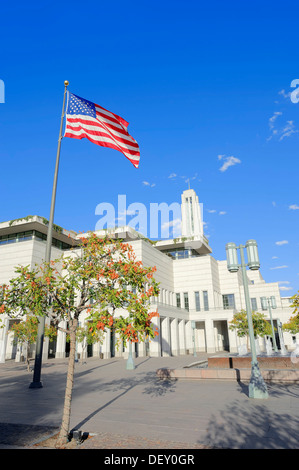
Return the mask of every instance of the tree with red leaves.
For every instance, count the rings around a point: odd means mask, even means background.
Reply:
[[[29,315],[37,318],[45,316],[69,336],[70,348],[62,423],[56,444],[58,448],[64,447],[68,441],[70,429],[71,405],[74,377],[76,342],[76,337],[80,315],[84,313],[88,315],[89,334],[96,335],[112,327],[124,345],[128,342],[144,341],[147,337],[154,338],[158,333],[151,321],[154,316],[158,316],[158,312],[150,312],[150,298],[159,294],[158,284],[153,277],[156,267],[144,267],[141,261],[137,261],[132,246],[117,239],[99,238],[95,233],[90,233],[81,239],[80,246],[61,258],[38,266],[33,270],[28,267],[16,267],[17,277],[11,280],[9,285],[0,286],[0,312],[15,318]],[[59,326],[64,319],[68,326],[64,329]],[[125,309],[125,316],[119,313]]]

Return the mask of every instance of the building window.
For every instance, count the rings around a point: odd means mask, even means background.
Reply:
[[[181,308],[181,302],[180,293],[176,293],[176,304],[177,308]]]
[[[257,299],[255,298],[251,298],[251,307],[253,311],[257,311]]]
[[[42,241],[46,241],[47,239],[47,235],[37,231],[34,230],[23,232],[0,236],[0,245],[13,243],[31,240],[34,238],[37,240]],[[72,248],[70,247],[72,246],[68,244],[58,240],[54,238],[52,238],[52,245],[57,247],[63,250]]]
[[[208,291],[203,291],[203,297],[204,305],[204,309],[205,311],[209,310],[208,294]]]
[[[178,259],[184,259],[197,257],[201,256],[195,250],[191,249],[188,249],[178,248],[174,250],[164,250],[163,253],[164,253],[173,259],[177,260]]]
[[[199,291],[196,291],[195,294],[195,301],[196,311],[200,311],[200,298]]]
[[[189,310],[189,304],[188,293],[184,293],[184,307],[188,312]]]
[[[234,294],[227,294],[222,296],[223,298],[223,308],[226,309],[235,309],[235,301]]]

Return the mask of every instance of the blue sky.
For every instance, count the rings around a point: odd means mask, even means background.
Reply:
[[[292,81],[299,78],[298,20],[299,6],[297,1],[237,1],[163,0],[62,2],[42,0],[1,4],[0,78],[5,82],[5,103],[0,103],[1,221],[36,214],[49,218],[52,185],[65,79],[69,80],[71,92],[96,103],[130,121],[129,132],[138,141],[141,152],[140,168],[136,169],[120,152],[95,145],[86,140],[63,139],[62,144],[55,217],[55,224],[78,231],[93,230],[98,219],[94,209],[99,203],[108,202],[116,206],[119,194],[126,194],[127,204],[139,202],[149,208],[150,203],[180,202],[181,191],[188,188],[187,178],[203,204],[205,231],[216,259],[225,259],[226,242],[244,243],[252,238],[258,241],[262,275],[267,282],[280,282],[282,295],[292,295],[298,291],[299,277],[298,249],[299,207],[298,181],[299,103],[291,102]]]

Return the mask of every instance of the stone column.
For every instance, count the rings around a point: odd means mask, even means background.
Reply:
[[[229,324],[228,326],[228,330],[229,348],[229,352],[233,353],[237,353],[238,351],[237,336],[235,332],[236,331],[231,331],[229,328]]]
[[[191,322],[189,319],[185,324],[185,336],[186,352],[188,351],[189,354],[193,354],[193,330],[191,326]]]
[[[95,357],[99,357],[100,355],[101,347],[101,343],[99,342],[97,342],[93,344],[92,352],[92,356]]]
[[[59,330],[58,331],[56,345],[56,349],[55,358],[65,358],[66,335],[66,333]],[[58,325],[62,328],[66,328],[67,324],[67,322],[65,321],[63,321]]]
[[[160,317],[153,317],[152,319],[152,323],[154,332],[156,328],[158,328],[158,332],[159,334],[152,339],[151,337],[149,340],[149,355],[152,357],[159,357],[162,355],[161,348],[161,333],[162,335],[161,321]]]
[[[145,341],[143,340],[144,341],[139,341],[138,344],[138,356],[141,357],[145,357],[146,355],[146,350]]]
[[[162,351],[161,352],[162,356],[171,356],[171,340],[169,324],[169,317],[165,317],[162,319],[161,317],[161,347]]]
[[[205,322],[206,337],[206,341],[207,353],[212,353],[216,352],[215,338],[214,331],[214,327],[213,320],[211,319],[206,319]]]
[[[178,329],[179,327],[179,354],[181,355],[185,355],[186,353],[186,339],[185,324],[185,320],[179,320]]]
[[[15,362],[20,362],[21,360],[22,349],[23,345],[18,341],[16,347]]]
[[[178,319],[175,318],[170,321],[170,326],[171,346],[171,355],[175,356],[179,355],[179,344],[178,325]]]
[[[112,330],[108,329],[107,330],[104,334],[104,339],[102,344],[101,345],[100,349],[104,359],[106,359],[111,358],[110,341],[111,335],[111,331]]]
[[[5,363],[6,353],[7,344],[8,334],[7,336],[9,325],[9,319],[7,318],[6,317],[3,321],[4,327],[0,329],[0,363]]]

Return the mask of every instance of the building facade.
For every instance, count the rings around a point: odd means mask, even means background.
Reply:
[[[157,298],[153,298],[150,306],[153,311],[158,311],[160,317],[154,317],[153,321],[158,328],[159,336],[147,343],[140,342],[133,345],[133,354],[140,356],[159,356],[193,354],[200,352],[215,353],[223,351],[237,353],[240,346],[246,344],[246,338],[238,338],[235,332],[229,330],[229,323],[233,318],[234,313],[246,308],[243,282],[241,272],[229,273],[226,260],[216,260],[212,255],[212,249],[204,235],[201,208],[196,194],[191,188],[183,192],[181,208],[182,218],[182,236],[175,239],[156,241],[149,240],[128,226],[108,230],[110,235],[121,238],[133,247],[137,259],[147,266],[156,266],[155,278],[160,284],[160,293]],[[7,283],[14,275],[14,266],[23,265],[33,267],[44,260],[47,231],[47,220],[37,216],[29,216],[25,218],[0,224],[0,284]],[[279,349],[285,348],[290,351],[296,349],[296,338],[288,333],[282,333],[281,324],[287,322],[291,316],[290,299],[281,297],[278,283],[267,283],[263,278],[260,271],[247,271],[252,310],[262,312],[270,320],[268,311],[262,310],[261,297],[275,298],[277,308],[272,310],[273,323],[276,330],[276,339]],[[106,358],[117,356],[127,357],[129,349],[121,344],[117,347],[119,339],[107,328],[103,343],[94,345],[86,349],[78,344],[78,354],[84,354]],[[0,362],[10,359],[21,360],[22,356],[21,346],[15,343],[11,329],[12,320],[3,316],[4,327],[0,332]],[[51,258],[56,259],[63,255],[68,255],[79,243],[79,235],[56,226],[53,235]],[[64,333],[59,332],[56,342],[50,343],[46,338],[43,350],[44,358],[51,357],[62,358],[68,356],[68,344]],[[260,338],[257,342],[257,346],[262,352],[266,350],[266,340]],[[84,324],[87,314],[83,312],[79,323]],[[106,235],[107,231],[97,231],[100,236]]]

